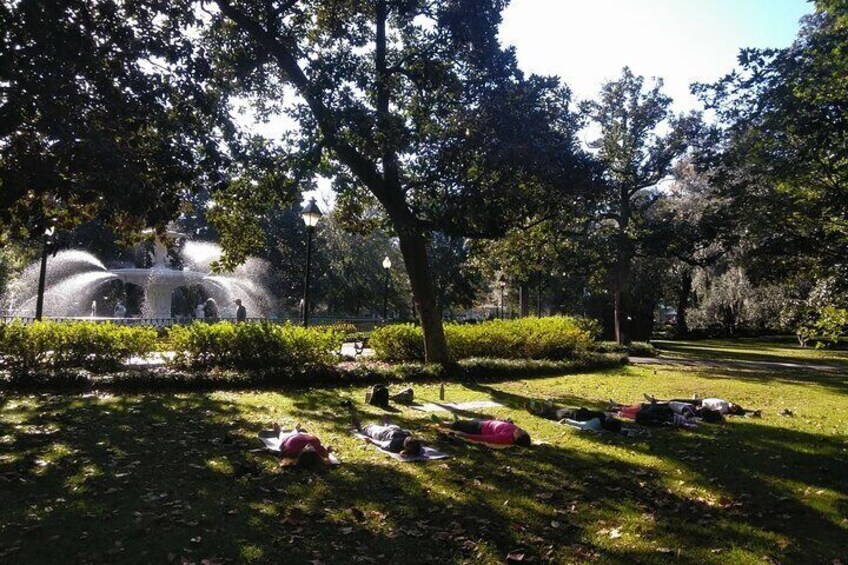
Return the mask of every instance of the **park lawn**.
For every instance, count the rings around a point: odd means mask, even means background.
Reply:
[[[654,340],[651,342],[666,355],[687,358],[717,360],[782,362],[786,363],[831,365],[837,367],[848,367],[848,351],[843,348],[835,350],[810,346],[802,348],[794,337],[784,336],[778,338],[740,338],[734,341],[722,340],[680,341]]]
[[[398,463],[350,436],[341,398],[363,399],[364,387],[267,392],[128,395],[3,395],[0,407],[0,562],[32,563],[79,562],[436,563],[503,563],[509,553],[518,562],[553,563],[763,563],[827,563],[848,558],[848,378],[831,373],[658,366],[633,366],[609,371],[531,380],[446,386],[447,401],[493,398],[507,406],[488,413],[513,419],[543,443],[530,449],[495,450],[439,440],[424,414],[406,408],[390,415],[397,423],[424,430],[423,435],[454,458],[425,464]],[[644,391],[661,396],[719,395],[764,411],[762,420],[739,418],[693,431],[654,430],[650,439],[578,432],[531,416],[520,408],[527,399],[549,398],[566,404],[603,406],[608,398],[637,402]],[[289,425],[299,422],[334,447],[343,463],[339,468],[315,471],[278,469],[272,456],[250,450],[260,446],[254,435],[274,421]],[[438,385],[414,385],[419,400],[438,400]],[[383,411],[362,407],[365,418],[382,416]],[[788,407],[795,417],[777,415]]]

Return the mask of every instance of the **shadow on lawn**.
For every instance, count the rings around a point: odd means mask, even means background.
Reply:
[[[732,504],[719,504],[719,508],[706,506],[692,508],[686,524],[674,524],[674,518],[685,518],[687,513],[657,511],[665,506],[663,488],[653,493],[661,495],[649,504],[650,512],[673,519],[665,525],[676,539],[698,545],[698,538],[715,540],[723,545],[734,539],[743,544],[734,527],[718,535],[712,525],[697,523],[705,514],[714,519],[724,515],[730,523],[745,524],[784,537],[780,553],[794,562],[818,563],[848,557],[833,552],[848,546],[848,522],[845,518],[848,505],[848,476],[843,472],[848,466],[848,457],[844,437],[817,434],[766,425],[760,420],[732,417],[722,424],[703,424],[695,431],[655,429],[652,438],[638,440],[607,433],[573,432],[598,444],[625,446],[644,454],[672,461],[698,475],[701,486],[720,490]],[[486,385],[470,385],[472,389],[485,393],[515,408],[523,406],[531,398],[498,390]],[[571,395],[553,399],[558,406],[582,406],[603,408],[589,400]],[[765,545],[762,553],[773,555]],[[637,493],[633,499],[643,500]],[[607,461],[601,467],[608,469]]]
[[[817,351],[814,347],[801,349],[795,344],[741,338],[733,341],[683,341],[651,340],[659,352],[679,353],[694,359],[740,361],[771,363],[787,363],[810,366],[820,366],[826,369],[848,369],[848,352],[841,350],[819,350],[827,355],[817,356],[812,354]]]
[[[726,425],[751,452],[728,455],[720,443],[724,427],[705,428],[697,433],[658,434],[648,442],[629,443],[631,448],[675,460],[699,473],[707,484],[720,487],[735,503],[722,509],[668,488],[664,478],[654,471],[610,455],[548,445],[501,451],[466,445],[447,445],[455,459],[423,466],[397,463],[387,458],[371,464],[340,452],[344,465],[327,471],[278,470],[268,453],[254,453],[257,414],[248,414],[241,405],[196,394],[180,396],[103,397],[22,397],[13,405],[7,400],[2,415],[19,417],[19,425],[2,423],[3,451],[18,458],[0,458],[0,474],[6,482],[0,512],[0,560],[30,563],[76,561],[164,562],[169,556],[196,562],[217,557],[243,562],[408,563],[500,561],[515,549],[540,562],[594,561],[663,562],[668,557],[641,543],[651,539],[674,539],[684,548],[683,558],[722,563],[723,555],[687,555],[708,539],[724,548],[737,544],[768,554],[820,557],[826,553],[810,536],[797,539],[783,552],[774,550],[775,535],[786,522],[780,512],[806,522],[803,532],[817,532],[825,544],[839,533],[828,517],[795,500],[780,481],[819,484],[844,493],[837,441],[809,434],[791,434],[744,421]],[[337,391],[315,390],[298,395],[292,415],[326,431],[346,432],[348,425]],[[597,530],[612,530],[628,519],[635,524],[627,535],[642,535],[624,550],[592,545]],[[584,436],[600,443],[621,444],[631,440],[615,436]],[[394,418],[402,425],[421,428],[421,421],[404,413]],[[812,441],[823,444],[815,456],[801,451]],[[505,403],[523,405],[521,395],[500,395]],[[380,412],[366,408],[362,421],[376,419]],[[498,391],[479,385],[498,399]]]

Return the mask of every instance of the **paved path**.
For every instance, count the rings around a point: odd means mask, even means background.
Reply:
[[[647,357],[629,357],[630,363],[638,365],[669,365],[702,366],[725,368],[772,369],[781,370],[808,370],[832,373],[848,373],[848,367],[807,363],[769,361],[739,360],[718,359],[712,360],[672,357],[651,358]]]

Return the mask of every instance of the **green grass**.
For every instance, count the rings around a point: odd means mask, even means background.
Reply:
[[[398,423],[412,427],[454,458],[424,465],[397,463],[348,435],[341,398],[362,399],[365,388],[143,395],[4,395],[0,401],[0,562],[187,562],[328,563],[502,563],[509,552],[524,553],[524,560],[539,563],[762,563],[765,557],[785,563],[819,563],[848,558],[848,378],[835,373],[665,366],[643,366],[550,378],[446,387],[448,401],[494,398],[507,406],[489,414],[513,419],[544,444],[529,449],[497,451],[439,440],[422,413],[406,409],[390,415]],[[663,397],[699,394],[721,396],[763,411],[763,420],[737,419],[691,431],[656,430],[650,439],[580,433],[532,416],[520,409],[526,398],[550,398],[566,404],[602,406],[608,398],[637,402],[644,391]],[[279,470],[272,455],[250,451],[260,445],[254,435],[275,421],[290,425],[300,422],[335,448],[344,464],[328,471]],[[438,385],[414,385],[419,400],[437,400]],[[378,418],[384,412],[362,407],[367,418]],[[795,412],[793,419],[777,415],[785,407]],[[717,350],[732,350],[738,346],[716,342]]]
[[[675,356],[698,359],[719,359],[739,361],[771,361],[808,364],[824,364],[842,367],[848,366],[848,351],[842,350],[817,349],[813,346],[802,348],[793,337],[774,339],[741,338],[735,341],[719,340],[687,341],[673,341],[655,340],[651,342],[662,352]]]

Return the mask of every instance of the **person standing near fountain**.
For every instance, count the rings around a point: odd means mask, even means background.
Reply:
[[[114,314],[113,314],[115,318],[124,318],[126,315],[126,308],[122,301],[118,301],[116,305],[114,310]]]
[[[242,303],[242,299],[235,299],[234,303],[235,303],[237,307],[236,312],[236,323],[245,322],[247,317],[246,308]]]
[[[219,314],[218,307],[216,301],[212,298],[208,298],[204,304],[203,310],[205,319],[212,322],[217,322],[219,318]]]

